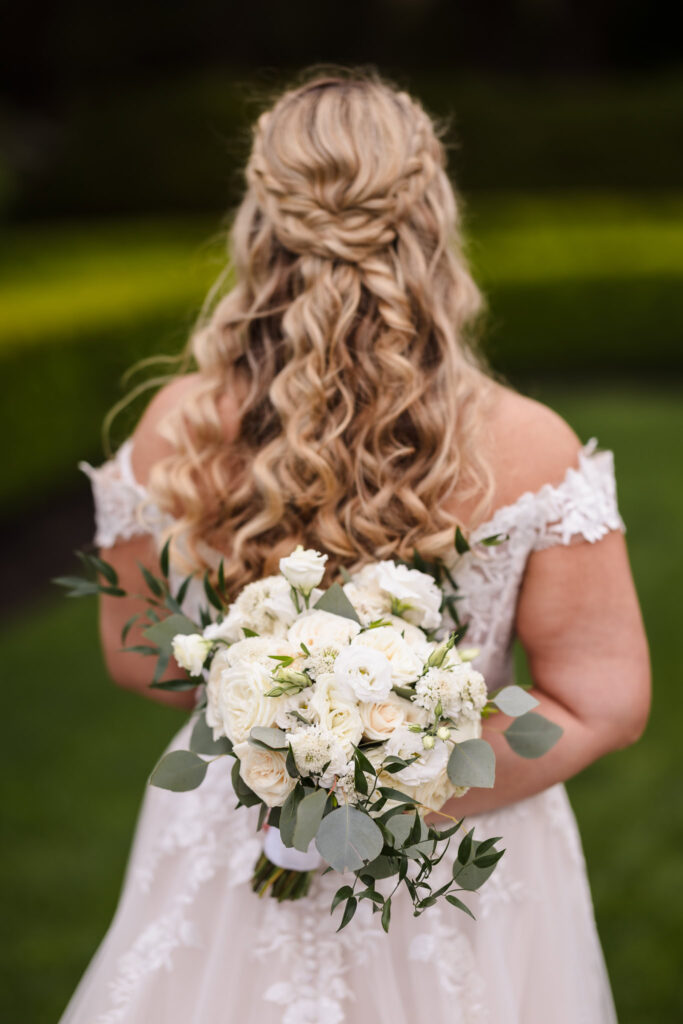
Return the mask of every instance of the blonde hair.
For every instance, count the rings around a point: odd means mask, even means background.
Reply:
[[[343,565],[352,570],[374,559],[441,556],[452,544],[456,518],[443,503],[457,490],[459,498],[488,500],[492,482],[480,449],[481,403],[488,377],[473,344],[473,329],[483,304],[462,253],[459,206],[447,174],[442,132],[416,100],[373,72],[342,72],[315,76],[286,91],[256,120],[246,172],[247,187],[229,234],[235,284],[205,315],[188,343],[200,372],[190,393],[166,420],[163,431],[176,451],[153,466],[148,489],[158,504],[176,516],[166,535],[180,540],[192,567],[215,567],[209,549],[224,552],[228,593],[277,568],[278,559],[298,542],[327,552],[329,579]],[[238,379],[248,385],[239,406],[237,436],[228,443],[217,405],[223,395],[236,392]]]

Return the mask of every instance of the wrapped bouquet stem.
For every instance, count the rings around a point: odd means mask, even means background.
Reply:
[[[378,561],[321,590],[327,554],[298,547],[280,562],[280,573],[249,584],[231,601],[226,600],[221,564],[217,588],[203,577],[208,604],[197,624],[181,609],[188,579],[175,594],[170,590],[167,544],[161,554],[159,576],[143,570],[151,595],[145,647],[132,649],[157,656],[152,686],[169,689],[202,687],[188,749],[168,752],[151,772],[150,783],[176,792],[198,787],[208,772],[229,770],[238,804],[260,808],[257,827],[266,829],[264,847],[251,879],[254,892],[281,900],[305,897],[316,870],[334,871],[344,876],[332,902],[332,911],[341,904],[340,928],[349,924],[360,901],[368,900],[388,931],[394,893],[406,889],[417,916],[441,899],[470,914],[463,897],[485,883],[503,854],[499,837],[478,837],[460,821],[442,813],[443,828],[425,823],[425,816],[472,787],[492,787],[495,779],[495,753],[482,736],[482,720],[500,710],[514,719],[504,734],[517,754],[537,758],[554,745],[562,730],[532,710],[538,701],[521,687],[509,685],[492,695],[472,662],[477,653],[457,647],[465,632],[442,585],[442,563]],[[93,576],[61,580],[74,593],[122,593],[113,567],[93,556],[82,555]],[[456,838],[448,881],[434,888],[431,872],[447,855]],[[161,682],[171,656],[191,678]],[[467,551],[467,540],[457,531],[456,548]],[[442,625],[449,612],[455,621],[450,631]]]

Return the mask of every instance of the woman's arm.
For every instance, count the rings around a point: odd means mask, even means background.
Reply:
[[[148,606],[144,599],[133,597],[122,598],[100,595],[100,636],[106,666],[114,682],[125,688],[133,690],[150,699],[184,710],[192,710],[197,690],[170,692],[150,688],[155,665],[154,657],[122,651],[121,634],[123,626],[133,615],[145,612]],[[171,451],[171,445],[158,432],[158,426],[163,417],[179,402],[196,381],[196,375],[190,374],[175,380],[157,393],[147,407],[133,435],[132,466],[136,481],[146,484],[152,465]],[[138,562],[157,575],[159,568],[159,558],[153,538],[146,535],[117,543],[101,550],[100,556],[114,567],[118,574],[121,587],[129,594],[145,595],[149,591],[139,569]],[[150,643],[141,635],[145,626],[136,623],[128,633],[125,646]],[[172,657],[161,680],[188,677]]]
[[[535,552],[529,559],[518,602],[516,631],[525,651],[534,685],[531,693],[541,702],[536,710],[561,726],[565,732],[552,750],[538,760],[526,760],[513,752],[501,734],[512,720],[500,713],[485,722],[483,735],[493,746],[496,756],[496,782],[492,789],[471,789],[464,797],[449,800],[441,812],[458,817],[489,811],[540,792],[551,785],[569,779],[605,753],[634,743],[644,731],[650,708],[650,667],[647,643],[623,535],[615,530],[596,543],[582,542]],[[444,823],[438,815],[429,815],[428,821]]]

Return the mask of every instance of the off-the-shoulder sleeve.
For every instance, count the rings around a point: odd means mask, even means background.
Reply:
[[[540,550],[559,544],[567,544],[580,539],[595,542],[613,530],[625,531],[625,525],[618,511],[617,496],[613,454],[610,450],[597,451],[597,439],[593,438],[580,451],[578,468],[569,468],[561,484],[554,486],[547,485],[539,491],[537,504],[538,512],[536,540],[532,549]]]
[[[94,543],[99,547],[110,547],[119,540],[126,540],[149,534],[156,534],[166,519],[149,499],[146,488],[136,480],[132,469],[131,458],[133,442],[131,437],[118,449],[114,457],[94,468],[86,461],[79,462],[78,466],[90,479],[93,493],[95,516],[95,526]]]

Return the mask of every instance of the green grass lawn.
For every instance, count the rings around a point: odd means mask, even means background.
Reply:
[[[4,1020],[52,1024],[58,1017],[107,926],[114,910],[140,799],[149,772],[163,746],[183,720],[179,714],[115,688],[106,679],[99,654],[94,603],[56,597],[5,621],[0,637],[6,684],[4,743],[5,823],[7,834],[2,853],[3,902],[6,928],[2,955]],[[649,728],[640,744],[607,757],[570,783],[569,789],[583,835],[598,920],[622,1024],[645,1024],[683,1019],[678,953],[683,946],[680,870],[683,823],[677,784],[682,718],[679,708],[680,645],[677,630],[681,569],[683,485],[674,441],[683,433],[681,388],[544,387],[529,390],[564,414],[584,440],[595,434],[602,445],[615,451],[620,503],[652,649],[656,699]]]

